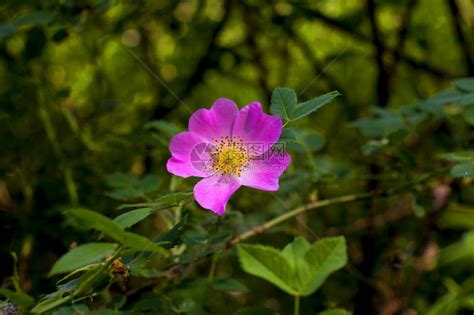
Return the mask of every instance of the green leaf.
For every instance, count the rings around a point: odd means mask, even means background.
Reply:
[[[304,256],[305,259],[311,268],[309,274],[304,276],[306,280],[302,289],[302,295],[310,295],[321,285],[330,274],[344,266],[347,262],[346,244],[344,237],[340,236],[341,237],[334,237],[322,239],[316,242]]]
[[[150,239],[134,233],[124,231],[120,225],[108,218],[94,211],[83,209],[68,210],[67,213],[75,218],[83,224],[86,228],[98,230],[116,240],[125,246],[136,250],[149,251],[159,253],[166,256],[168,253],[165,249],[149,240]]]
[[[464,261],[466,261],[472,264],[474,261],[474,230],[468,232],[464,234],[461,240],[449,245],[441,250],[439,260],[440,265],[443,265],[457,263]]]
[[[304,259],[302,259],[306,253],[311,247],[305,238],[300,236],[296,238],[293,242],[289,244],[283,249],[282,253],[285,257],[291,268],[293,272],[291,278],[292,286],[296,288],[301,288],[306,280],[305,279],[308,274],[310,268]]]
[[[332,272],[343,267],[347,261],[346,246],[344,237],[338,237],[326,238],[318,241],[311,245],[302,237],[297,237],[293,243],[287,245],[281,252],[272,248],[259,245],[238,245],[238,253],[242,267],[246,272],[264,279],[272,283],[291,295],[307,296],[312,294],[325,280]]]
[[[157,243],[163,243],[163,247],[168,249],[174,247],[178,245],[182,242],[182,234],[185,226],[188,220],[188,215],[185,215],[181,220],[168,231],[160,235],[155,241]]]
[[[6,23],[0,25],[0,40],[13,34],[17,31],[17,28],[15,26],[11,24]]]
[[[126,204],[120,205],[117,209],[135,208],[140,207],[147,207],[155,209],[153,210],[164,209],[179,205],[193,195],[192,191],[187,192],[179,192],[166,194],[161,196],[154,201],[150,202],[130,204]]]
[[[154,212],[154,208],[139,208],[141,209],[136,209],[122,214],[116,217],[113,221],[123,228],[128,228],[141,221],[147,217]]]
[[[0,288],[0,295],[5,297],[11,301],[15,304],[23,308],[26,308],[30,306],[35,302],[33,298],[30,296],[24,293],[13,291],[6,288]]]
[[[17,18],[14,22],[14,24],[18,26],[23,25],[44,25],[49,23],[54,19],[55,15],[55,13],[50,11],[37,11]]]
[[[66,215],[70,216],[74,218],[80,222],[84,227],[90,229],[94,229],[103,233],[107,235],[116,240],[122,241],[124,237],[124,232],[120,225],[114,222],[110,219],[97,212],[85,209],[74,209],[66,211]]]
[[[119,200],[124,200],[136,198],[142,198],[148,194],[156,191],[159,187],[159,178],[153,175],[147,175],[142,178],[138,178],[134,176],[124,173],[114,173],[106,176],[106,183],[115,190],[106,193],[106,195],[114,199]]]
[[[51,276],[56,274],[68,272],[85,266],[98,261],[102,259],[113,252],[117,248],[117,244],[111,243],[90,243],[81,245],[71,250],[61,257],[53,266],[49,274]]]
[[[247,292],[248,288],[239,281],[235,279],[231,278],[216,278],[211,281],[210,285],[215,289],[221,291],[230,291]]]
[[[298,295],[298,291],[290,286],[292,273],[291,267],[286,259],[281,252],[273,248],[260,245],[252,245],[240,244],[238,247],[238,252],[241,265],[246,272],[255,276],[265,279],[291,295]]]
[[[353,122],[350,125],[358,128],[363,135],[367,137],[371,137],[380,138],[387,137],[402,130],[409,130],[412,125],[410,125],[405,117],[401,115],[401,113],[391,111],[384,109],[377,108],[375,110],[378,116],[374,118],[363,118]]]
[[[162,120],[155,120],[149,122],[145,124],[145,128],[148,129],[156,129],[166,134],[167,136],[172,137],[182,131],[182,130],[175,125],[169,122]]]
[[[455,177],[473,177],[474,175],[474,160],[472,160],[472,161],[455,165],[451,170],[451,174]]]
[[[457,89],[467,92],[474,92],[474,78],[461,78],[453,81],[453,83]]]
[[[290,121],[291,114],[294,110],[296,106],[297,102],[297,98],[296,93],[294,90],[287,88],[277,88],[273,90],[271,98],[271,102],[270,111],[272,114],[280,116],[285,121]]]
[[[458,163],[451,170],[451,174],[455,177],[474,177],[474,151],[460,151],[462,152],[457,152],[441,154],[440,157],[448,161]]]
[[[297,120],[307,116],[319,109],[331,101],[336,97],[341,94],[337,91],[330,92],[305,102],[297,104],[297,96],[294,90],[287,88],[277,88],[272,92],[270,111],[272,114],[280,116],[286,122]]]
[[[324,135],[316,131],[312,130],[293,130],[293,134],[295,138],[295,142],[291,142],[287,144],[289,149],[298,152],[304,152],[308,151],[311,152],[319,150],[323,148],[326,142]]]
[[[474,207],[466,205],[463,205],[455,203],[451,203],[446,211],[443,212],[438,220],[438,225],[443,228],[457,228],[474,230]]]
[[[308,101],[298,104],[295,109],[290,114],[291,120],[297,120],[309,115],[322,107],[333,100],[336,96],[342,95],[337,91],[332,91]]]
[[[149,239],[143,236],[130,232],[124,232],[124,238],[122,242],[124,245],[139,252],[142,251],[147,251],[156,253],[165,256],[169,255],[168,251],[159,245],[153,242]]]

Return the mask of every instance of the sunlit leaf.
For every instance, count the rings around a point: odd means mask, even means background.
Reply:
[[[167,251],[147,238],[134,233],[124,231],[122,227],[112,220],[94,211],[83,209],[68,210],[67,213],[75,218],[82,223],[83,226],[89,229],[95,229],[109,236],[127,247],[140,251],[149,251],[159,253],[163,255],[168,255]]]
[[[291,113],[290,120],[297,120],[309,115],[322,107],[333,100],[336,96],[342,95],[337,91],[332,91],[308,101],[301,103],[299,103]]]
[[[242,268],[248,273],[262,278],[270,282],[291,295],[298,295],[298,291],[290,286],[291,281],[291,277],[293,273],[291,267],[281,252],[273,248],[261,245],[251,245],[239,244],[238,249],[239,257]]]
[[[237,280],[232,278],[216,278],[211,281],[210,285],[215,289],[221,291],[235,291],[246,292],[248,291],[247,287]]]
[[[6,288],[0,288],[0,296],[4,296],[5,297],[17,305],[25,308],[30,306],[34,303],[34,299],[30,296],[24,293],[13,291]]]
[[[474,78],[462,78],[454,80],[453,79],[453,84],[455,85],[457,89],[467,92],[474,92]]]
[[[115,222],[123,228],[128,228],[141,221],[153,213],[154,209],[152,208],[141,208],[139,209],[132,210],[130,211],[122,214],[116,217],[113,221]]]
[[[271,102],[270,111],[272,114],[280,116],[285,121],[291,121],[291,114],[294,110],[296,106],[297,102],[297,98],[296,93],[294,90],[287,88],[277,88],[273,90],[271,98]]]
[[[272,283],[289,294],[305,296],[310,295],[319,287],[332,272],[343,267],[347,261],[346,246],[344,237],[335,237],[322,239],[311,245],[302,237],[297,237],[293,243],[287,245],[281,252],[273,248],[259,245],[238,245],[238,251],[241,264],[243,269],[250,274],[260,277]]]
[[[35,11],[17,18],[14,22],[14,24],[18,26],[23,25],[42,25],[50,23],[54,18],[55,17],[55,13],[50,11]]]
[[[71,271],[75,269],[83,267],[90,264],[98,261],[104,258],[109,254],[110,254],[117,248],[117,244],[111,243],[89,243],[87,244],[81,245],[71,250],[61,257],[53,266],[49,274],[51,276],[57,274]]]

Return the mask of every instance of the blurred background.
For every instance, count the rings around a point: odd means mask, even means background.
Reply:
[[[311,157],[328,175],[312,181],[292,181],[309,156],[297,152],[278,197],[291,206],[310,200],[348,193],[370,187],[370,174],[381,173],[366,166],[360,147],[365,141],[355,129],[347,126],[348,122],[371,115],[373,106],[395,109],[429,97],[450,85],[452,78],[474,76],[474,5],[472,0],[360,0],[268,1],[249,0],[165,1],[13,1],[7,0],[0,3],[0,279],[7,286],[16,265],[22,289],[34,296],[53,290],[54,282],[45,277],[52,264],[72,244],[94,239],[89,232],[72,229],[60,212],[64,209],[80,205],[115,217],[120,200],[140,200],[140,196],[116,193],[106,180],[115,172],[142,179],[146,174],[146,191],[160,193],[191,188],[192,182],[173,178],[165,171],[170,136],[185,128],[189,117],[197,108],[208,107],[219,97],[231,98],[240,106],[259,100],[268,113],[271,91],[280,86],[295,88],[301,101],[336,89],[343,95],[321,111],[300,123],[300,127],[318,134],[325,144],[316,143]],[[304,219],[312,231],[295,224],[277,233],[260,237],[258,241],[281,247],[294,235],[303,234],[312,239],[314,235],[339,234],[351,221],[363,220],[347,234],[353,263],[358,267],[351,283],[331,282],[305,305],[332,304],[370,310],[373,302],[381,313],[392,308],[400,312],[411,307],[425,309],[445,293],[446,274],[434,270],[430,276],[404,272],[414,265],[413,251],[433,250],[460,236],[459,232],[447,231],[438,238],[428,237],[420,248],[410,241],[425,229],[432,230],[432,221],[414,220],[385,225],[375,232],[367,232],[368,204],[332,207]],[[230,220],[239,220],[250,226],[283,211],[280,201],[266,193],[243,189],[232,199]],[[286,307],[283,293],[247,275],[250,289],[260,288],[246,303],[265,305],[285,313]],[[193,204],[190,211],[196,216],[194,224],[211,224],[216,219]],[[159,216],[137,227],[144,234],[165,228]],[[435,133],[441,134],[441,147],[452,134],[442,123],[424,135],[429,139]],[[411,150],[423,150],[418,165],[429,164],[435,149],[420,145]],[[235,257],[221,267],[240,272]],[[384,293],[374,290],[370,283],[387,281]],[[469,194],[458,187],[461,197],[469,201]],[[463,145],[472,145],[472,136],[461,141]],[[470,273],[460,273],[459,278],[464,280]],[[17,264],[10,252],[18,254]]]

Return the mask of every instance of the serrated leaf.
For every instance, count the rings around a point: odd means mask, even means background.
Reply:
[[[142,207],[147,207],[155,209],[153,210],[164,209],[178,205],[180,204],[194,194],[191,190],[188,192],[179,192],[166,194],[161,196],[152,202],[139,203],[129,204],[124,204],[120,205],[117,209],[135,208]]]
[[[145,128],[148,129],[156,129],[166,134],[167,136],[172,137],[177,134],[181,132],[182,130],[175,125],[169,122],[162,120],[155,120],[149,122],[145,124]]]
[[[85,266],[98,261],[102,259],[113,252],[117,248],[117,244],[113,243],[90,243],[81,245],[71,250],[62,256],[53,266],[49,274],[51,276],[56,274],[68,272]]]
[[[106,176],[106,183],[115,190],[106,193],[106,195],[114,199],[119,200],[124,200],[143,197],[150,193],[156,191],[159,187],[159,178],[151,174],[147,175],[142,178],[138,178],[134,176],[125,173],[121,173],[117,172]]]
[[[331,273],[345,265],[347,261],[345,239],[341,237],[326,238],[318,241],[311,245],[302,237],[298,237],[281,252],[273,248],[259,245],[238,245],[238,252],[242,268],[247,272],[251,274],[262,278],[274,284],[286,292],[293,295],[307,296],[313,293],[324,281]]]
[[[292,111],[290,116],[291,120],[297,120],[309,115],[322,107],[333,100],[336,96],[342,95],[337,91],[332,91],[308,101],[301,103],[296,105],[296,108]]]
[[[215,289],[221,291],[228,291],[247,292],[248,288],[238,280],[231,278],[216,278],[211,281],[210,285]]]
[[[316,151],[321,149],[325,146],[326,142],[324,135],[316,131],[312,130],[294,130],[293,133],[295,142],[287,143],[288,148],[293,151],[300,152],[304,152],[308,151],[311,152]]]
[[[287,88],[277,88],[272,91],[270,111],[273,115],[277,115],[281,117],[286,121],[290,121],[291,114],[294,110],[296,106],[297,102],[297,98],[296,93],[294,90]]]
[[[4,296],[15,304],[21,307],[26,308],[30,306],[35,302],[33,298],[25,293],[13,291],[6,288],[0,288],[0,296]]]
[[[14,24],[18,26],[23,25],[44,25],[50,23],[54,18],[55,17],[55,13],[50,11],[36,11],[17,18],[14,22]]]
[[[182,235],[183,231],[188,219],[188,215],[185,215],[181,220],[168,231],[160,235],[155,241],[157,243],[163,243],[163,247],[168,249],[176,246],[180,244],[182,240]]]
[[[294,90],[287,88],[276,88],[273,92],[271,98],[271,104],[270,111],[272,114],[280,116],[286,122],[297,120],[307,116],[319,109],[331,101],[340,94],[338,91],[333,91],[320,96],[308,101],[297,104],[297,96]]]
[[[474,78],[470,77],[472,78],[462,78],[454,80],[453,83],[457,89],[467,92],[474,92]]]
[[[17,29],[14,25],[6,23],[7,24],[1,24],[0,27],[0,40],[13,34],[17,31]]]
[[[290,286],[292,272],[291,268],[283,254],[277,250],[273,248],[260,245],[251,245],[239,244],[238,249],[239,257],[242,268],[248,273],[264,279],[270,282],[291,295],[298,295],[298,292]]]
[[[439,155],[442,158],[448,161],[454,162],[458,162],[451,170],[451,174],[455,177],[474,177],[474,151],[462,151],[458,152],[447,153]]]
[[[358,128],[363,135],[367,137],[385,138],[393,134],[402,130],[408,130],[411,126],[407,121],[400,113],[387,110],[383,109],[377,109],[375,110],[379,117],[371,118],[364,118],[354,121],[350,125]]]
[[[470,162],[461,163],[454,166],[451,170],[451,174],[455,177],[473,177],[474,175],[474,161],[470,161]]]
[[[74,209],[66,211],[66,215],[71,216],[78,220],[85,228],[90,229],[94,229],[103,233],[107,235],[116,240],[122,241],[124,237],[124,231],[121,226],[114,222],[110,219],[97,212],[85,209]]]
[[[316,242],[307,252],[304,257],[307,262],[311,266],[310,273],[305,277],[306,281],[302,289],[302,295],[310,295],[320,286],[331,273],[343,267],[347,262],[347,251],[344,237],[340,236],[341,237],[334,237],[322,239]]]
[[[141,209],[136,209],[122,214],[116,217],[113,221],[119,225],[123,228],[128,228],[139,222],[143,220],[155,211],[154,210],[153,208],[139,208]]]
[[[96,212],[85,209],[74,209],[67,211],[67,214],[71,215],[81,222],[84,227],[97,230],[109,236],[127,247],[137,250],[137,251],[144,250],[158,253],[166,256],[168,253],[165,249],[149,240],[149,239],[140,235],[124,231],[120,225],[108,218]]]
[[[474,151],[459,151],[461,152],[444,153],[439,155],[439,157],[445,160],[453,162],[464,162],[474,160]]]

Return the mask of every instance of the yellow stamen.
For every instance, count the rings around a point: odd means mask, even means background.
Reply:
[[[234,137],[224,136],[219,140],[215,139],[210,153],[211,157],[211,163],[210,170],[218,172],[222,175],[232,174],[240,177],[242,171],[249,163],[251,159],[251,155],[244,142],[241,137]]]

